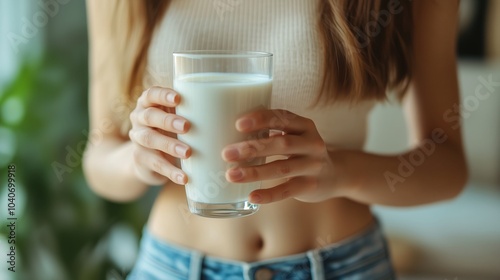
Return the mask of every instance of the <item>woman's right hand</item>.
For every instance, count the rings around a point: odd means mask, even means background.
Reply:
[[[190,124],[187,120],[175,114],[175,108],[180,102],[180,95],[172,89],[157,87],[151,87],[143,92],[137,101],[135,109],[131,112],[130,117],[132,127],[129,132],[129,136],[134,145],[134,167],[136,174],[140,180],[149,185],[161,185],[166,183],[169,179],[175,183],[185,185],[187,181],[187,176],[182,170],[175,166],[176,158],[184,159],[189,157],[191,153],[190,147],[175,138],[175,135],[185,133],[189,130]]]

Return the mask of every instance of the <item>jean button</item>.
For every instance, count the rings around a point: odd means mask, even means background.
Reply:
[[[255,278],[255,280],[271,280],[273,275],[273,273],[271,269],[263,267],[265,268],[260,268],[256,270],[254,274]]]

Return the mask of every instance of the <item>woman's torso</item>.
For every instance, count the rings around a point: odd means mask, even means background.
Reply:
[[[324,50],[318,25],[320,0],[309,1],[299,0],[212,1],[200,0],[173,0],[158,28],[151,43],[145,77],[145,84],[172,87],[172,51],[202,49],[250,50],[268,51],[274,54],[274,77],[271,107],[285,109],[314,120],[318,130],[326,143],[336,147],[362,150],[366,135],[366,118],[374,102],[364,102],[352,107],[338,103],[329,107],[309,108],[320,90],[324,71],[323,58]],[[234,219],[209,219],[190,214],[186,202],[184,188],[171,183],[165,186],[157,198],[149,219],[149,228],[154,235],[165,240],[200,250],[209,255],[246,261],[253,261],[292,254],[336,242],[360,231],[373,221],[368,206],[343,198],[330,199],[320,203],[305,203],[290,199],[280,202],[262,206],[257,213],[249,217]],[[265,182],[264,187],[271,187],[279,181]]]

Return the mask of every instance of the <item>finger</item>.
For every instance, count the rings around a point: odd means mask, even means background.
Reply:
[[[302,157],[295,157],[284,160],[278,160],[261,165],[246,167],[237,167],[229,169],[226,173],[226,179],[231,182],[239,182],[237,183],[260,181],[281,178],[287,178],[307,175],[316,174],[322,167],[321,161]]]
[[[174,114],[170,114],[158,108],[154,107],[149,107],[145,109],[137,112],[135,112],[131,115],[131,119],[138,122],[140,124],[145,126],[158,128],[167,131],[178,133],[186,133],[190,127],[190,123],[185,119],[181,117]]]
[[[286,110],[275,109],[273,110],[262,110],[250,113],[238,119],[236,123],[236,128],[242,132],[249,132],[267,129],[281,130],[287,133],[300,134],[314,128],[314,124],[312,120],[300,116]]]
[[[153,171],[143,166],[136,166],[135,169],[136,176],[143,182],[151,186],[158,186],[163,185],[169,181],[169,178],[168,178]]]
[[[191,151],[190,147],[178,140],[164,135],[153,129],[149,128],[142,129],[135,129],[130,131],[129,134],[130,139],[136,143],[141,145],[144,147],[161,151],[165,153],[173,156],[177,158],[187,158],[191,155]]]
[[[267,138],[257,139],[228,145],[221,152],[222,157],[225,161],[232,162],[250,160],[259,157],[263,157],[275,155],[294,155],[315,154],[322,151],[315,149],[321,146],[315,145],[313,141],[304,137],[291,134],[287,134],[285,135],[279,135]]]
[[[156,106],[160,105],[169,107],[173,107],[179,104],[181,98],[180,95],[171,89],[159,87],[151,87],[142,93],[138,100],[138,104],[145,108]]]
[[[168,182],[169,178],[166,177],[146,167],[146,165],[142,164],[138,164],[136,165],[135,166],[135,171],[136,175],[141,181],[146,183],[149,185],[155,186],[162,185]]]
[[[134,152],[134,159],[136,163],[136,172],[142,179],[155,185],[163,184],[167,178],[178,184],[185,184],[187,181],[187,175],[180,169],[175,166],[164,157],[159,151],[138,147]]]
[[[295,197],[300,195],[304,193],[312,191],[317,188],[317,180],[313,177],[296,177],[291,179],[286,182],[269,189],[262,189],[256,190],[249,194],[249,198],[250,202],[258,204],[265,204],[280,201],[291,197]]]

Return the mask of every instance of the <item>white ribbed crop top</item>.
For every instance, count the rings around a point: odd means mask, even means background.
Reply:
[[[367,116],[375,101],[366,101],[350,107],[345,103],[337,103],[328,107],[308,108],[319,93],[324,69],[324,48],[318,28],[319,6],[320,0],[173,0],[158,26],[150,46],[145,78],[146,86],[157,85],[167,87],[172,87],[173,52],[185,50],[250,50],[270,52],[274,54],[274,76],[271,108],[285,109],[314,120],[318,130],[327,144],[345,148],[362,149],[366,136]]]

